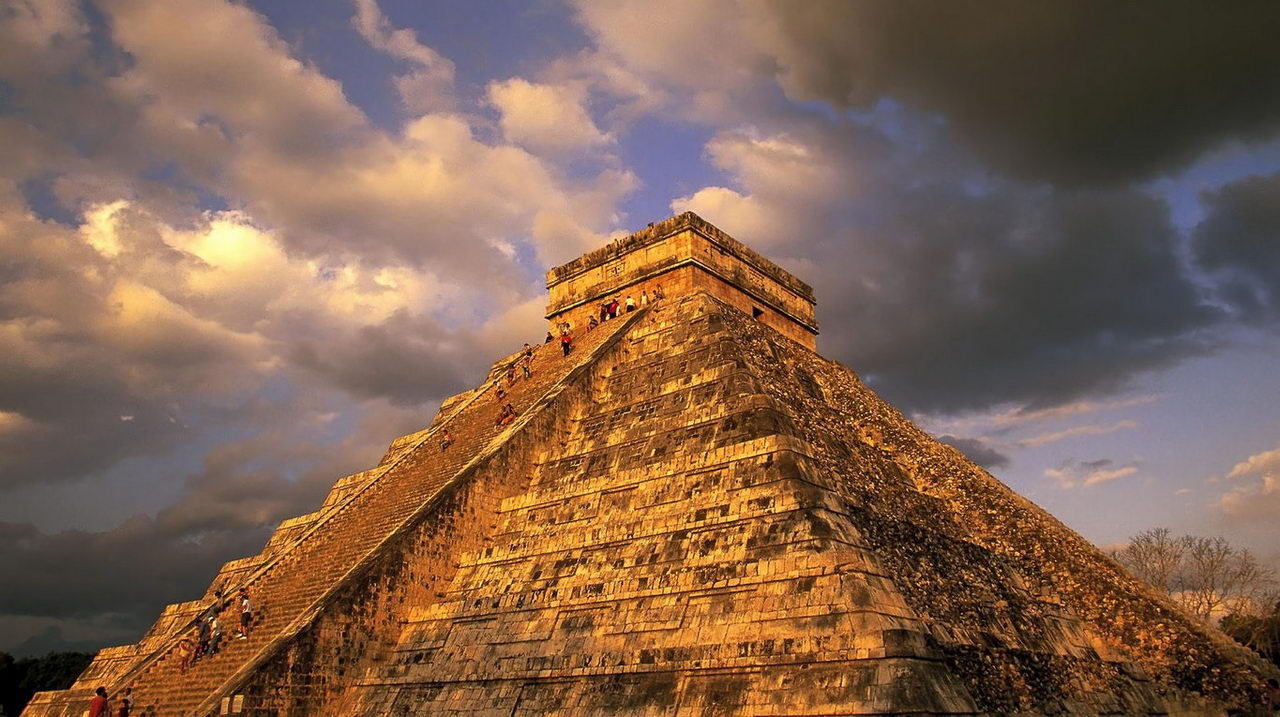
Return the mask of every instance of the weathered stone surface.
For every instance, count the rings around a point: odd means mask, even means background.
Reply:
[[[395,440],[379,467],[339,480],[319,511],[283,524],[262,555],[226,564],[218,578],[226,588],[247,584],[264,611],[251,636],[180,674],[171,654],[178,638],[213,598],[171,607],[140,645],[103,651],[70,693],[41,693],[29,714],[79,715],[94,684],[133,685],[140,704],[162,714],[247,714],[664,715],[1003,714],[1010,713],[1215,714],[1256,705],[1267,666],[1133,580],[1096,548],[956,452],[927,436],[863,385],[853,373],[693,284],[663,301],[579,335],[577,351],[565,358],[555,346],[536,352],[533,377],[508,389],[521,417],[508,427],[495,426],[494,384],[504,383],[501,361],[483,385],[448,401],[429,429]],[[565,281],[627,255],[617,247],[561,273]],[[442,453],[436,439],[446,427],[457,442]],[[661,240],[633,241],[652,255]]]

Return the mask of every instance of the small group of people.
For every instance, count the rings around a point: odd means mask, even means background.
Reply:
[[[518,379],[518,375],[525,380],[531,379],[533,374],[532,367],[534,352],[534,347],[526,342],[516,358],[507,365],[505,373],[506,381],[508,387],[514,386]],[[495,422],[499,427],[509,424],[518,414],[511,402],[507,401],[508,393],[500,381],[496,381],[494,387],[494,398],[500,406],[500,412]],[[448,447],[442,443],[442,450]],[[548,332],[548,342],[551,340]],[[449,435],[446,428],[445,435]]]
[[[647,289],[642,292],[638,303],[633,296],[628,295],[620,302],[617,296],[612,297],[599,305],[598,319],[593,315],[588,323],[589,328],[593,328],[603,322],[618,316],[620,312],[632,312],[639,308],[643,308],[656,301],[665,298],[660,285],[655,285],[652,295]]]
[[[568,356],[571,352],[573,347],[572,324],[567,321],[558,324],[559,338],[564,356]],[[549,344],[556,340],[556,336],[549,330],[545,336],[544,344]]]
[[[100,686],[95,689],[94,697],[90,701],[88,717],[129,717],[132,711],[133,704],[132,687],[125,687],[124,691],[113,698],[109,696],[105,687]],[[113,702],[116,703],[113,710]]]
[[[517,367],[518,365],[524,379],[528,379],[532,377],[532,362],[533,350],[529,343],[525,343],[520,356],[515,360],[508,364],[506,372],[507,386],[513,386],[517,380]]]
[[[222,646],[223,634],[221,623],[217,611],[213,611],[202,619],[197,628],[197,651],[196,660],[208,655],[218,654]]]
[[[232,600],[225,599],[221,589],[216,589],[214,603],[197,623],[195,640],[186,635],[178,642],[179,668],[184,674],[191,666],[204,657],[216,654],[222,649],[224,635],[219,616],[220,612],[232,606]],[[239,617],[239,626],[235,634],[236,639],[247,639],[252,622],[253,608],[248,589],[242,586],[239,590],[237,597]]]

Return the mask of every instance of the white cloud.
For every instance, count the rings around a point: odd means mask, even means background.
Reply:
[[[350,132],[358,132],[364,121],[363,113],[347,102],[339,83],[296,59],[265,18],[244,5],[200,0],[174,0],[163,3],[108,0],[106,7],[115,41],[132,56],[133,64],[114,84],[117,91],[135,97],[147,111],[148,120],[196,132],[214,117],[226,139],[235,139],[233,147],[246,146],[287,154],[310,153],[332,142],[342,143]]]
[[[1280,446],[1278,448],[1249,456],[1246,460],[1237,463],[1227,474],[1226,478],[1230,479],[1275,472],[1280,469]]]
[[[1018,445],[1024,447],[1037,447],[1074,437],[1088,435],[1101,435],[1117,431],[1137,428],[1139,424],[1132,420],[1122,420],[1109,425],[1097,424],[1080,425],[1057,431],[1044,433],[1017,441]]]
[[[534,83],[518,77],[499,82],[489,83],[488,99],[500,112],[500,125],[507,140],[539,153],[554,155],[580,152],[610,144],[615,139],[597,127],[585,107],[585,91],[572,86]]]
[[[190,219],[190,197],[175,196],[171,183],[146,183],[136,173],[159,164],[172,164],[179,177],[223,198],[261,226],[273,230],[288,253],[308,255],[324,264],[332,261],[427,265],[459,286],[523,287],[517,279],[516,252],[502,251],[530,240],[535,217],[547,211],[574,217],[585,232],[601,236],[617,228],[616,201],[637,184],[629,173],[611,167],[593,177],[569,176],[552,163],[514,144],[477,138],[471,117],[444,113],[447,101],[415,109],[432,111],[391,132],[378,129],[344,95],[340,84],[298,58],[263,17],[244,5],[186,0],[155,4],[109,0],[104,7],[114,39],[132,60],[121,76],[102,78],[101,90],[65,95],[72,104],[48,109],[49,118],[96,112],[84,97],[106,98],[110,104],[102,133],[121,135],[99,144],[112,154],[86,168],[81,160],[57,181],[79,200],[97,204],[132,196],[159,214]],[[357,2],[352,24],[375,46],[415,68],[396,82],[449,85],[453,66],[406,30],[393,28],[373,2]],[[510,105],[514,133],[536,146],[609,142],[585,114],[579,89],[526,84],[536,96],[549,90],[554,99],[548,121],[558,124],[554,138],[538,135],[537,106]],[[13,157],[14,164],[49,172],[48,162]],[[65,147],[70,137],[50,136],[52,143]]]
[[[1081,462],[1072,460],[1067,461],[1055,468],[1045,469],[1044,476],[1055,479],[1060,489],[1069,490],[1081,487],[1088,487],[1128,477],[1138,472],[1138,468],[1134,463],[1116,467],[1111,460],[1103,459],[1102,460]]]
[[[1161,395],[1142,395],[1134,397],[1109,401],[1078,401],[1043,409],[1029,410],[1024,408],[1002,411],[988,418],[991,423],[1000,427],[1017,425],[1025,423],[1120,409],[1150,404],[1161,399]]]
[[[744,12],[740,4],[718,0],[684,3],[680,0],[661,0],[644,4],[579,0],[576,4],[579,21],[594,38],[599,46],[615,58],[617,63],[665,85],[695,90],[713,87],[734,89],[759,76],[766,67],[763,56],[756,48],[763,28],[758,13]],[[713,41],[717,37],[734,39],[730,41]]]
[[[713,165],[727,173],[742,190],[717,185],[704,187],[671,203],[672,211],[692,210],[775,260],[783,260],[794,269],[801,270],[794,255],[802,253],[802,244],[813,242],[835,207],[857,191],[858,182],[845,158],[831,154],[815,143],[815,138],[782,133],[766,134],[751,128],[719,132],[707,145],[706,153]]]
[[[418,407],[469,382],[487,358],[541,335],[541,282],[528,280],[528,248],[543,262],[562,261],[610,236],[622,221],[617,204],[639,184],[633,174],[611,165],[592,176],[572,175],[520,146],[476,135],[473,118],[434,110],[390,132],[376,127],[344,95],[342,85],[299,57],[262,15],[242,3],[184,0],[163,3],[103,0],[100,40],[129,56],[127,64],[101,63],[87,35],[89,25],[76,3],[22,3],[0,21],[1,74],[29,115],[21,123],[0,117],[0,262],[16,268],[0,286],[6,320],[0,327],[0,411],[4,411],[0,474],[24,481],[37,474],[52,482],[98,474],[132,455],[159,456],[223,424],[248,427],[263,403],[299,390],[337,402],[346,420],[376,404]],[[438,96],[451,92],[452,64],[404,30],[394,28],[372,1],[356,2],[353,24],[374,47],[409,65],[402,82],[434,81]],[[59,207],[79,219],[72,228],[38,218],[19,189],[48,175]],[[582,113],[585,95],[572,83],[552,88]],[[197,206],[201,196],[212,195],[234,210],[204,213]],[[93,141],[84,141],[82,121],[93,117]],[[64,82],[72,69],[84,82]],[[76,451],[61,448],[74,435]],[[147,178],[159,166],[166,177]]]
[[[1137,472],[1137,466],[1126,466],[1115,469],[1101,470],[1093,471],[1084,476],[1083,486],[1089,486],[1122,478],[1132,475]]]
[[[12,435],[20,432],[27,431],[35,427],[35,422],[18,412],[14,411],[0,411],[0,435],[8,434]]]
[[[1214,506],[1220,515],[1232,520],[1247,523],[1254,523],[1267,530],[1274,530],[1276,518],[1280,513],[1280,474],[1268,473],[1259,480],[1233,488],[1222,495]]]
[[[1235,482],[1234,486],[1225,492],[1213,506],[1219,515],[1233,521],[1256,524],[1265,529],[1274,528],[1276,517],[1280,515],[1280,447],[1252,455],[1236,464],[1227,474],[1226,478]]]
[[[995,430],[1001,433],[1031,424],[1151,404],[1165,398],[1156,394],[1148,394],[1108,401],[1076,401],[1041,409],[1029,409],[1025,406],[1010,407],[1002,406],[983,411],[971,412],[959,416],[937,415],[921,415],[914,418],[937,432],[969,432]]]

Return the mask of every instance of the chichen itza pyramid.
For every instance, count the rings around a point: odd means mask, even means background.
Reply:
[[[814,294],[809,286],[691,213],[685,212],[550,271],[548,321],[573,324],[577,348],[566,357],[555,344],[538,347],[531,376],[507,388],[506,368],[519,354],[500,359],[480,386],[446,400],[428,429],[396,439],[377,467],[339,479],[319,510],[282,523],[260,554],[227,563],[198,600],[168,606],[138,644],[102,650],[70,691],[39,693],[24,715],[84,715],[93,687],[134,688],[137,715],[633,715],[1058,714],[1215,714],[1258,707],[1267,665],[1130,577],[1096,547],[955,451],[924,433],[860,382],[852,370],[815,354]],[[175,646],[215,604],[215,587],[231,593],[246,585],[260,609],[250,635],[181,671]],[[651,292],[659,283],[666,298],[585,330],[604,297]],[[500,384],[519,413],[510,425],[495,425]],[[232,631],[237,608],[227,605],[221,621]],[[456,442],[442,451],[438,439],[447,428]]]

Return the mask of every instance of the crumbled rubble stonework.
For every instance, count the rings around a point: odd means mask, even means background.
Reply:
[[[611,321],[580,337],[568,358],[553,345],[536,351],[532,377],[508,388],[520,417],[508,426],[495,426],[494,384],[504,384],[504,358],[481,386],[447,401],[429,429],[395,440],[379,467],[339,480],[320,510],[282,524],[261,555],[227,563],[214,583],[228,590],[247,584],[262,611],[252,633],[181,673],[172,650],[214,596],[170,607],[139,645],[103,651],[70,692],[38,694],[27,715],[81,715],[92,686],[132,687],[142,714],[740,715],[931,714],[1219,714],[1258,706],[1268,666],[1135,581],[1096,548],[947,446],[935,442],[864,386],[851,370],[825,359],[712,295],[695,290]],[[437,438],[447,428],[456,442],[443,452]]]

